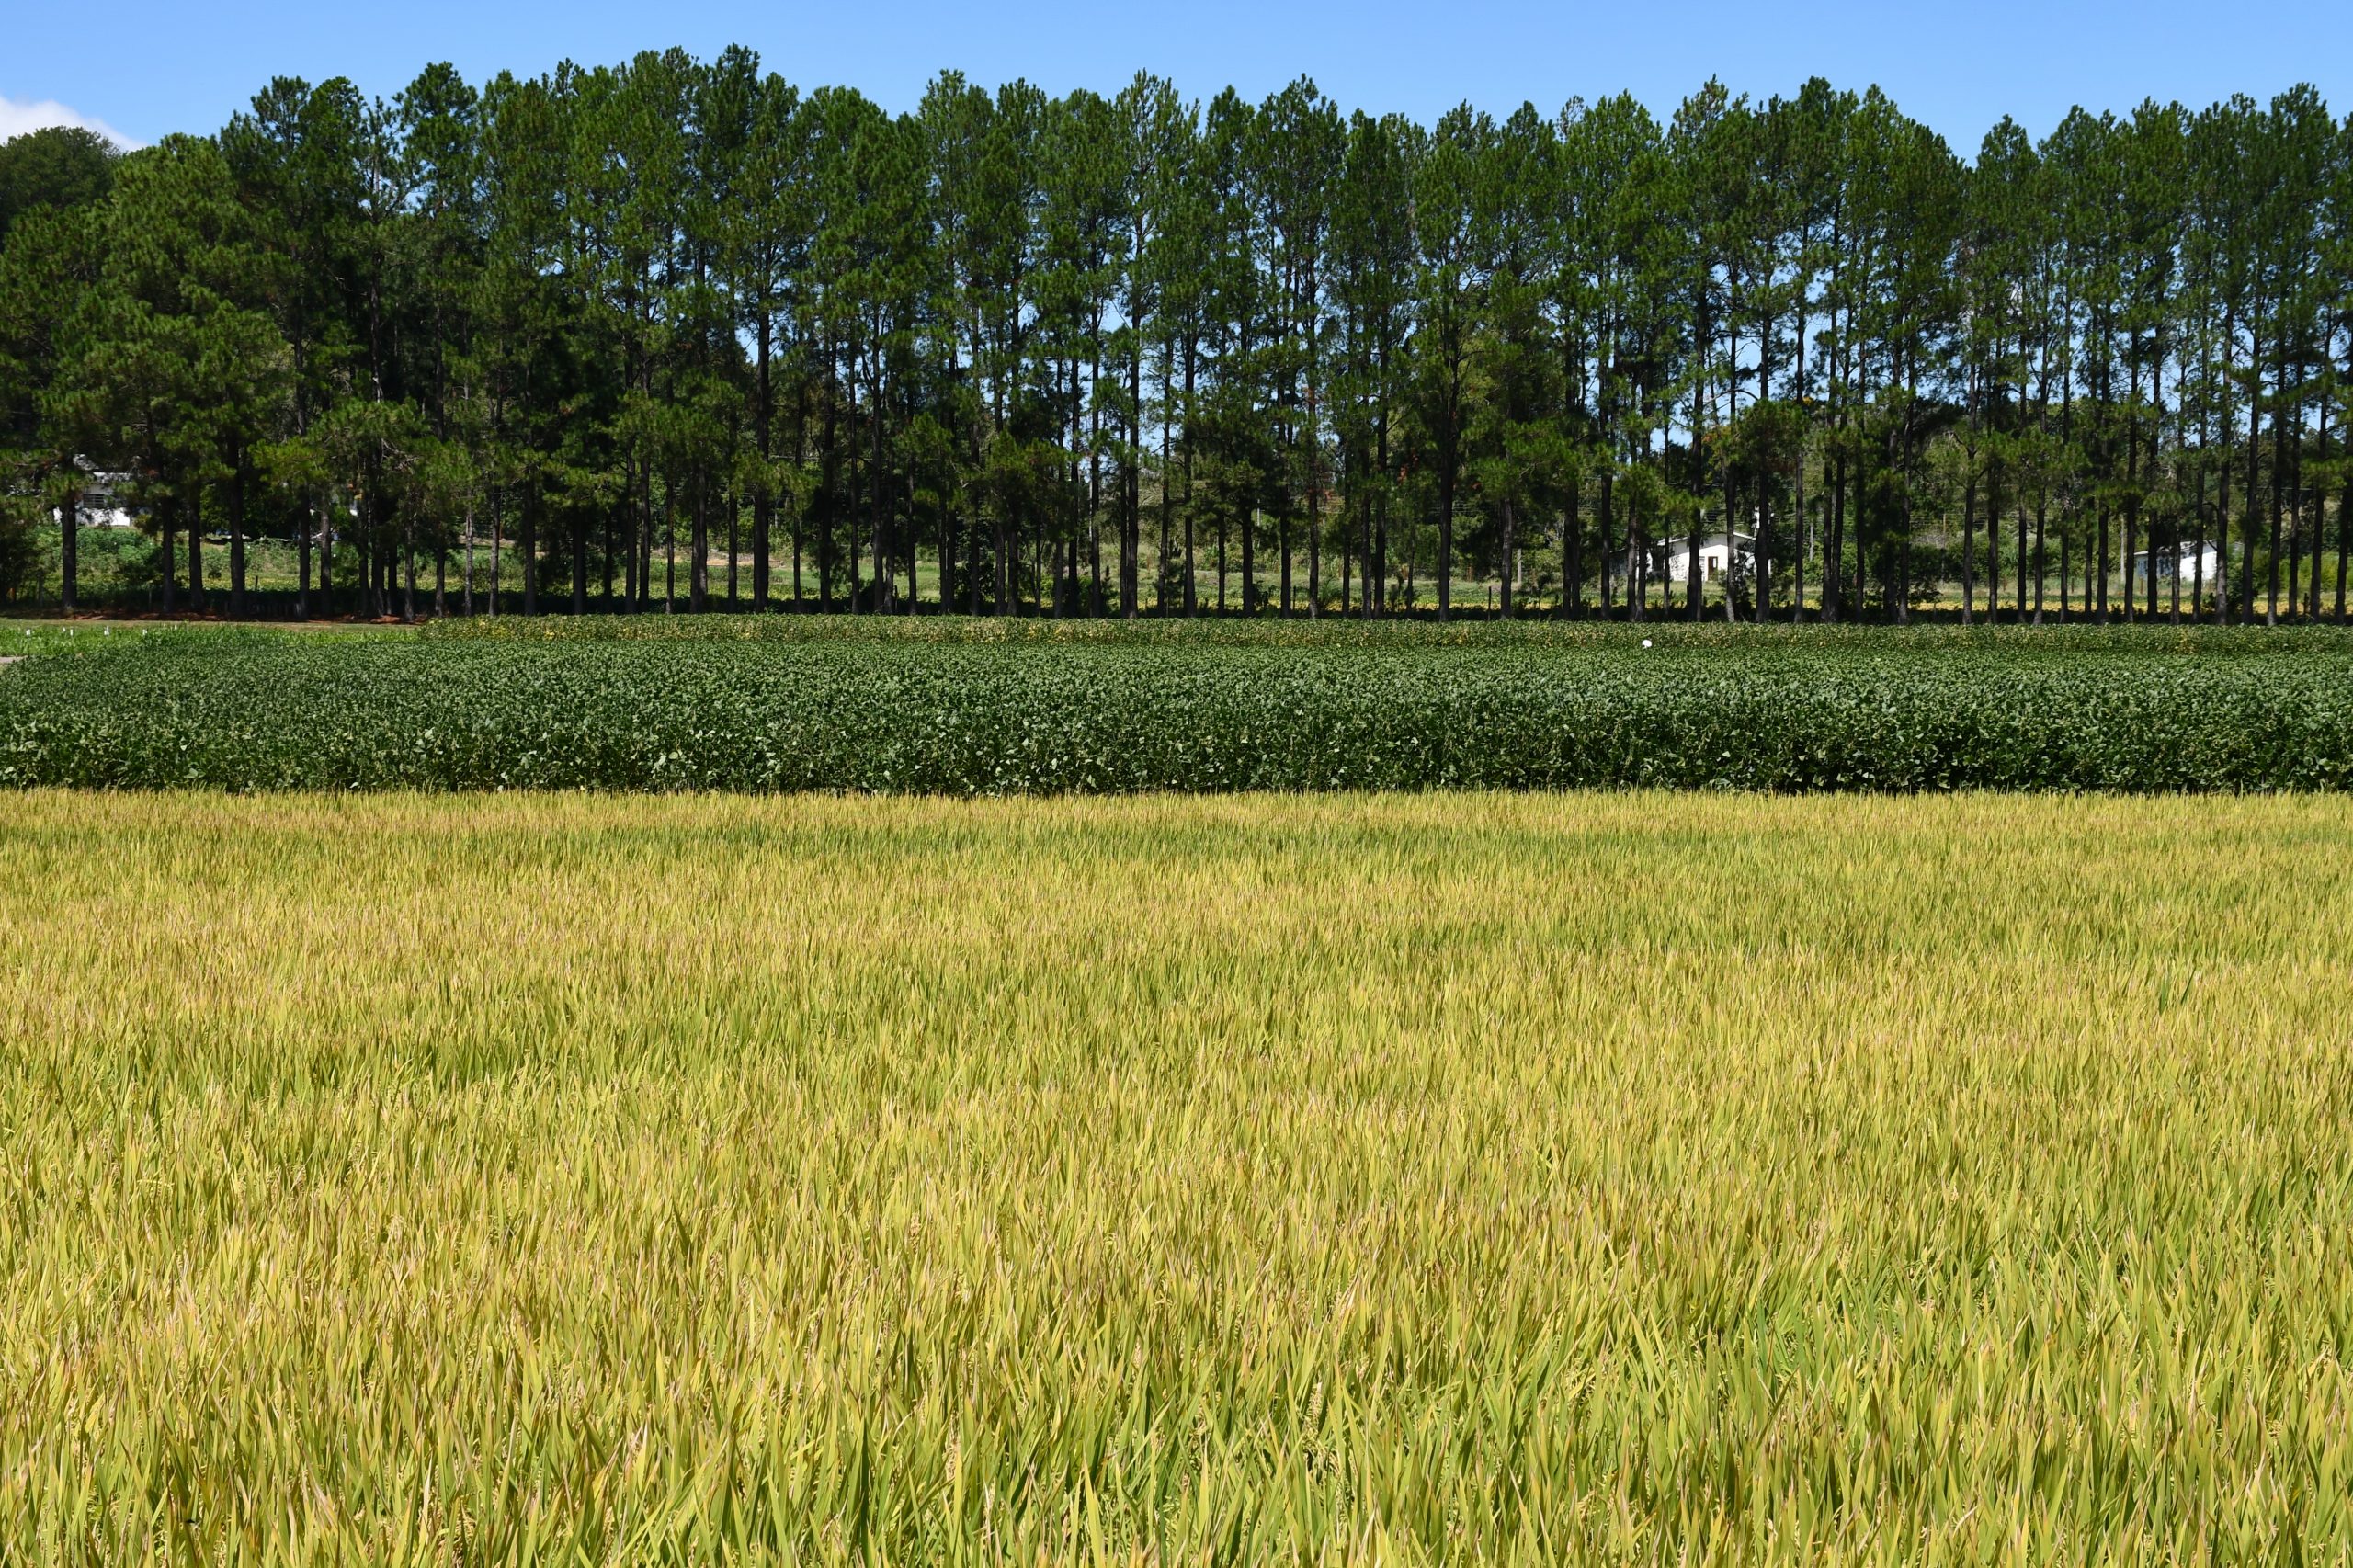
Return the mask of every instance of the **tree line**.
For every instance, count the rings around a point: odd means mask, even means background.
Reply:
[[[1204,104],[1144,74],[1112,97],[936,78],[913,113],[890,114],[851,88],[799,90],[735,48],[705,63],[676,51],[475,85],[437,64],[390,100],[279,77],[222,130],[120,155],[84,131],[43,131],[0,147],[0,451],[16,551],[54,528],[63,602],[74,606],[82,503],[107,474],[153,537],[162,603],[253,613],[252,540],[291,547],[296,615],[738,608],[1074,615],[1461,612],[1468,582],[1505,614],[1901,619],[1954,592],[1962,617],[2345,618],[2353,495],[2353,131],[2313,92],[2070,117],[2040,142],[2006,119],[1967,159],[1881,94],[1809,84],[1760,103],[1707,84],[1662,122],[1631,97],[1415,121],[1343,110],[1304,78],[1255,105],[1229,89]],[[205,599],[207,540],[227,549],[226,601]],[[1722,578],[1705,583],[1701,544],[1722,538]]]

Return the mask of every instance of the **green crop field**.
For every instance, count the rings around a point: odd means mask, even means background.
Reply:
[[[881,619],[810,624],[779,616],[763,620],[505,622],[427,633],[81,627],[18,639],[35,653],[0,677],[0,786],[853,790],[957,794],[1664,786],[1765,790],[2011,789],[2187,790],[2342,790],[2353,784],[2353,642],[2339,633],[2094,628],[1975,633],[1662,627],[1648,646],[1626,629],[1257,624],[1114,628],[1079,623]]]
[[[438,1562],[1445,1560],[2333,1562],[2353,1553],[2353,803],[2344,797],[1354,795],[977,801],[811,797],[32,792],[0,796],[0,1553],[12,1562]]]

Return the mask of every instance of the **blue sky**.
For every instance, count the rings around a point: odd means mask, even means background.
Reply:
[[[823,4],[674,0],[667,4],[323,0],[193,4],[187,0],[17,0],[0,35],[0,137],[41,122],[79,119],[142,142],[174,131],[213,131],[272,75],[350,76],[366,91],[391,96],[426,62],[447,58],[475,80],[502,68],[536,74],[566,58],[601,63],[676,43],[703,56],[739,40],[795,83],[854,85],[891,108],[911,107],[934,72],[953,65],[983,84],[1023,75],[1051,91],[1114,88],[1144,67],[1204,98],[1229,82],[1256,98],[1304,72],[1345,107],[1403,111],[1427,120],[1461,99],[1502,113],[1528,99],[1549,112],[1567,98],[1630,90],[1663,112],[1711,74],[1755,97],[1791,91],[1811,74],[1858,88],[1876,82],[1967,154],[2005,111],[2040,135],[2075,104],[2125,110],[2150,95],[2198,106],[2239,90],[2263,99],[2300,80],[2313,81],[2340,116],[2353,108],[2353,6],[2321,3],[2274,12],[2155,0],[2148,5],[1990,2],[1933,8],[1852,3],[1530,4],[1521,0],[1165,0],[1158,6],[869,0]]]

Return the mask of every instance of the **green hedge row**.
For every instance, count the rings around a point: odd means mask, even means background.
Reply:
[[[97,654],[35,657],[0,674],[0,783],[21,786],[427,789],[552,788],[905,790],[945,793],[1653,786],[1785,790],[2000,789],[2161,790],[2339,790],[2353,787],[2353,659],[2329,651],[2266,658],[2140,657],[2071,653],[1670,648],[1317,650],[1242,647],[1131,647],[374,639],[247,641],[158,638]]]

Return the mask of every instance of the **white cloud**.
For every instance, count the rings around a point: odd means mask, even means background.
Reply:
[[[28,101],[0,96],[0,143],[33,131],[54,126],[78,127],[94,131],[125,150],[133,150],[143,145],[97,119],[81,114],[56,100]]]

